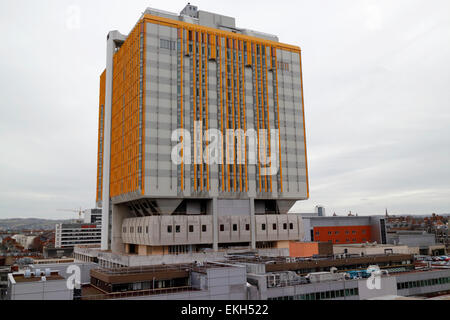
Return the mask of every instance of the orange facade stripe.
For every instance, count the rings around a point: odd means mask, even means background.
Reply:
[[[143,63],[143,73],[142,77],[143,81],[143,88],[142,95],[143,93],[142,102],[142,132],[141,137],[142,149],[141,182],[141,186],[143,196],[145,193],[145,137],[145,110],[146,96],[145,92],[146,88],[146,71],[145,73],[146,67],[146,27],[145,23],[142,23],[143,27],[144,36],[143,38],[144,42]]]
[[[113,61],[113,87],[111,113],[111,169],[110,196],[113,197],[122,194],[131,192],[139,189],[138,182],[139,152],[139,121],[144,118],[145,114],[144,106],[145,102],[145,72],[142,81],[142,116],[138,111],[140,102],[139,97],[140,84],[139,80],[140,70],[140,58],[143,58],[143,70],[145,70],[145,50],[143,50],[143,56],[140,55],[140,47],[145,45],[145,24],[141,23],[137,24],[119,50],[114,54]],[[143,120],[143,126],[141,134],[143,140],[145,133],[145,120]],[[142,188],[141,192],[144,193],[144,174],[142,174]],[[142,162],[144,164],[145,159],[143,155]],[[140,39],[142,33],[143,40]]]
[[[244,132],[246,132],[246,120],[247,122],[246,115],[246,107],[245,103],[246,99],[245,75],[244,54],[242,57],[242,77],[243,97],[243,106],[244,126]],[[247,163],[247,140],[246,137],[244,141],[245,153],[245,190],[247,193],[248,189],[248,184]],[[247,57],[248,59],[248,54]]]
[[[106,73],[105,69],[100,76],[99,97],[99,111],[98,134],[98,144],[97,167],[97,176],[96,201],[100,201],[102,199],[103,183],[103,170],[100,170],[100,165],[103,169],[104,145],[104,121],[105,99],[105,95]]]
[[[264,109],[265,105],[264,98],[263,84],[262,73],[262,46],[258,44],[260,54],[259,55],[258,59],[259,63],[258,84],[260,87],[260,92],[261,96],[260,103],[262,123],[262,129],[265,129],[265,113]],[[264,189],[266,193],[267,191],[267,167],[268,166],[264,165]],[[267,149],[265,140],[263,140],[264,156],[264,161],[266,164]]]
[[[228,49],[229,45],[228,38],[225,38],[225,79],[226,79],[225,83],[226,103],[225,111],[226,127],[228,133],[229,125],[229,116],[228,112],[229,108],[229,102],[228,81]],[[226,143],[226,154],[227,166],[226,164],[227,170],[227,190],[229,193],[230,189],[230,173],[229,154],[229,150],[228,143]],[[225,137],[229,137],[227,133]]]
[[[221,119],[221,132],[223,133],[224,128],[223,121],[223,89],[222,64],[222,41],[221,37],[218,38],[219,42],[219,51],[220,71],[220,99]],[[223,144],[223,140],[222,143],[221,147],[222,151],[221,153],[222,157],[222,191],[225,191],[225,183],[224,174],[225,164],[224,159]]]
[[[230,38],[230,55],[231,63],[230,61],[231,77],[231,88],[232,96],[231,94],[232,112],[233,134],[233,143],[232,141],[233,149],[233,191],[236,191],[236,160],[235,162],[236,156],[236,147],[234,144],[235,140],[234,138],[235,128],[236,130],[235,121],[235,111],[234,96],[235,96],[234,85],[234,40]]]
[[[269,145],[268,155],[271,162],[271,142],[270,137],[271,139],[270,126],[270,117],[269,108],[268,87],[268,78],[267,65],[267,48],[265,48],[264,51],[264,58],[265,64],[264,62],[265,78],[265,83],[266,101],[267,121],[267,125],[268,133],[267,138],[268,136],[268,147]],[[272,176],[270,173],[269,178],[270,192],[272,192]],[[274,164],[270,163],[270,167]]]
[[[205,34],[205,85],[205,124],[206,126],[205,130],[207,131],[209,127],[209,122],[208,124],[209,119],[208,112],[209,112],[208,103],[208,93],[209,89],[208,84],[208,36],[209,35]],[[210,185],[209,178],[210,174],[209,161],[209,153],[206,154],[207,160],[206,169],[207,181],[206,190],[210,191]]]
[[[183,111],[183,90],[184,86],[183,79],[183,62],[184,58],[183,53],[184,44],[183,39],[184,41],[183,33],[184,35],[184,29],[180,28],[181,29],[178,29],[181,46],[180,47],[180,97],[181,95],[180,102],[180,118],[181,116],[180,123],[181,129],[184,129],[184,125],[183,120],[184,120]],[[181,182],[180,186],[181,190],[184,190],[184,142],[183,131],[181,131],[181,143],[182,141],[180,154],[181,156],[181,166],[180,170],[181,174]]]
[[[199,44],[199,65],[198,63],[199,72],[198,70],[199,76],[199,82],[200,80],[199,87],[199,117],[202,124],[203,126],[203,97],[202,93],[203,83],[203,73],[202,75],[203,65],[202,60],[203,56],[203,52],[202,45],[203,45],[202,38],[203,34],[201,32],[197,34],[200,38],[196,39],[195,45]],[[203,147],[203,142],[201,139],[200,141],[201,146],[200,151],[200,190],[203,190],[203,157],[202,153]],[[196,71],[195,69],[194,76],[195,78],[196,76]]]
[[[192,47],[193,55],[193,74],[194,72],[193,81],[193,118],[194,124],[197,119],[196,110],[196,44],[196,34],[197,33],[192,30],[190,30],[192,37],[193,49]],[[197,157],[196,138],[195,129],[194,131],[194,189],[196,192],[197,188],[197,179],[198,181],[197,172]]]
[[[260,146],[259,131],[260,127],[259,122],[259,113],[258,92],[257,61],[257,56],[256,58],[257,52],[255,46],[256,45],[252,43],[252,51],[255,55],[255,59],[253,60],[252,58],[253,66],[254,79],[255,87],[256,106],[257,120],[257,150],[258,148],[257,157],[258,166],[259,184],[259,192],[263,191],[262,190],[261,175],[261,168],[259,158],[260,160]]]
[[[239,54],[241,51],[241,41],[237,42],[236,65],[236,81],[238,85],[237,94],[237,110],[238,128],[240,133],[241,131],[241,124],[240,117],[241,119],[240,97],[241,86],[240,83],[240,73]],[[241,138],[242,137],[238,136],[238,144],[237,148],[238,152],[238,156],[239,178],[239,191],[242,192],[242,179],[241,148]]]

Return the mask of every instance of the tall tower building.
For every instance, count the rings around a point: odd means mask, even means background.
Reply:
[[[277,247],[288,241],[303,239],[302,217],[286,213],[295,202],[309,197],[302,83],[301,52],[300,47],[281,43],[273,35],[236,27],[234,18],[199,10],[189,4],[178,14],[148,8],[127,36],[112,30],[107,37],[106,68],[100,77],[97,191],[97,202],[102,208],[102,249],[118,253],[148,255],[193,252],[206,249],[216,251],[223,247],[244,246],[255,249]]]

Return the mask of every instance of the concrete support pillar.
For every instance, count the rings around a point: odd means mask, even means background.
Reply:
[[[112,224],[111,247],[111,251],[115,253],[125,253],[125,247],[122,238],[122,226],[123,220],[127,218],[132,217],[127,206],[118,204],[114,204],[112,207]]]
[[[217,199],[215,196],[212,200],[212,204],[213,224],[213,250],[217,252],[218,250],[218,231],[219,233],[218,226],[218,206]]]
[[[255,213],[255,209],[254,202],[255,204],[254,198],[250,198],[249,200],[250,214],[250,218],[251,224],[250,222],[251,230],[251,247],[254,251],[256,248],[256,224]]]
[[[110,242],[109,227],[111,222],[110,219],[110,166],[111,144],[111,112],[112,106],[113,72],[113,57],[117,46],[125,40],[125,36],[121,35],[118,31],[112,31],[108,33],[107,40],[106,63],[105,95],[104,118],[103,153],[103,166],[102,201],[102,216],[101,249],[106,250],[110,249]]]

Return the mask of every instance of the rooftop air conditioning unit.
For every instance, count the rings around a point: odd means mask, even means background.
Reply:
[[[35,269],[35,277],[40,277],[41,275],[41,270],[39,269]]]

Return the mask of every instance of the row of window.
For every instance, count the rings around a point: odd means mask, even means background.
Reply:
[[[338,231],[334,231],[335,236],[336,235],[338,235],[341,233]],[[317,231],[315,233],[316,236],[319,236],[321,232]],[[356,230],[352,230],[352,234],[357,234],[357,231]],[[366,234],[366,230],[362,230],[361,232],[362,234]],[[332,235],[333,233],[332,231],[328,231],[328,235]],[[349,232],[347,229],[345,232],[346,236],[347,234],[348,236]]]
[[[266,224],[264,223],[262,224],[261,225],[261,230],[264,231],[266,230]],[[283,230],[287,230],[288,229],[288,225],[287,223],[283,223]],[[272,230],[277,230],[277,225],[278,224],[274,223],[272,225]],[[293,223],[289,223],[289,229],[292,230],[294,229],[294,227]]]
[[[297,295],[289,296],[285,296],[273,298],[268,298],[268,300],[322,300],[339,298],[343,297],[356,296],[360,293],[359,292],[358,288],[349,288],[351,289],[346,289],[326,291],[311,293]]]
[[[175,227],[175,231],[176,233],[180,233],[181,231],[181,227],[180,225],[176,225]],[[137,233],[143,233],[143,228],[142,226],[138,226],[136,229]],[[167,225],[167,231],[168,233],[172,233],[173,231],[173,226],[169,225],[168,227]],[[201,228],[202,232],[206,232],[207,230],[207,225],[202,225]],[[189,225],[188,230],[189,228],[189,232],[194,232],[194,225]],[[135,228],[133,226],[129,228],[129,233],[133,233],[135,232]],[[148,234],[149,232],[149,228],[147,225],[145,228],[145,233]],[[127,232],[127,228],[125,227],[123,227],[123,233],[125,233]]]
[[[397,283],[397,288],[398,290],[405,289],[421,287],[437,285],[450,283],[450,277],[446,277],[442,278],[439,278],[423,280],[404,282]]]
[[[346,238],[348,239],[345,239],[345,243],[349,243],[352,242],[356,243],[357,241],[358,240],[354,238],[350,240],[351,239]],[[333,239],[331,240],[332,239],[328,240],[328,242],[333,243],[338,243],[341,241],[338,239]],[[366,242],[367,240],[366,238],[362,238],[362,242]]]
[[[175,232],[180,234],[181,230],[181,226],[179,225],[175,225]],[[195,232],[195,230],[194,225],[189,225],[188,229],[190,233]],[[168,227],[167,225],[167,232],[172,234],[173,230],[173,226],[169,225]],[[232,224],[232,231],[238,231],[238,224]],[[143,233],[143,227],[138,225],[137,229],[137,233]],[[219,228],[221,232],[225,231],[225,225],[220,223]],[[202,224],[201,229],[202,233],[207,231],[207,225],[203,225]],[[282,229],[287,231],[288,227],[288,223],[283,223]],[[277,230],[278,226],[275,222],[272,225],[272,230]],[[266,230],[266,224],[264,223],[262,224],[261,225],[261,230],[264,231]],[[249,231],[250,229],[250,224],[245,224],[245,231]],[[293,223],[289,223],[289,229],[293,231],[294,227]],[[134,233],[134,227],[130,227],[129,233]],[[127,233],[127,228],[123,226],[123,233]],[[149,230],[147,225],[145,228],[146,228],[145,233],[149,234]]]

